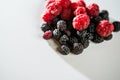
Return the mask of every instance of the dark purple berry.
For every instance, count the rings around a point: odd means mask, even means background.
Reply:
[[[50,30],[50,25],[47,23],[43,23],[41,27],[42,31],[46,32],[46,31]]]
[[[64,55],[68,55],[70,52],[69,46],[68,48],[66,45],[62,45],[61,48],[61,53]]]
[[[59,20],[57,23],[57,30],[58,28],[61,32],[62,31],[66,30],[67,26],[66,22],[63,20]]]
[[[104,41],[104,38],[100,36],[96,33],[95,33],[92,40],[91,41],[95,43],[100,43]]]
[[[87,39],[86,42],[85,40],[83,44],[82,44],[84,48],[84,49],[88,47],[90,43]]]
[[[57,29],[56,28],[53,32],[53,36],[55,39],[59,39],[61,36],[61,32]]]
[[[73,46],[73,51],[72,49],[73,54],[76,54],[77,55],[83,52],[83,48],[84,48],[82,44],[80,43],[74,43]]]
[[[69,39],[67,35],[62,35],[64,36],[61,36],[59,41],[60,43],[61,44],[67,45],[66,44],[68,43],[66,42],[70,40]]]
[[[114,32],[116,32],[120,31],[120,22],[119,21],[115,21],[113,22],[114,28]]]
[[[99,15],[101,16],[103,20],[109,20],[109,14],[107,10],[102,10]]]

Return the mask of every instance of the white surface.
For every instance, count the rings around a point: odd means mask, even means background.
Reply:
[[[118,33],[114,35],[114,39],[108,42],[106,42],[100,45],[92,45],[87,49],[85,50],[84,54],[78,56],[74,56],[68,55],[70,56],[64,56],[56,54],[45,41],[40,38],[40,25],[39,27],[40,20],[40,16],[43,5],[42,1],[45,1],[43,0],[0,0],[0,80],[89,80],[80,73],[81,72],[83,73],[92,79],[93,80],[120,80],[119,73],[120,75],[120,62],[119,64],[120,58],[120,53],[119,49],[120,45],[119,41],[120,39],[120,33]],[[86,0],[87,3],[94,2],[99,3],[101,8],[104,8],[109,10],[111,16],[118,20],[119,18],[120,11],[116,9],[118,9],[120,1],[116,0],[108,0],[102,0],[104,1],[99,0],[95,0],[89,1],[91,0]],[[80,62],[78,58],[82,58],[80,60]],[[75,71],[77,70],[80,71],[80,72]],[[93,70],[92,74],[91,70]],[[72,67],[68,66],[71,65]],[[95,65],[95,67],[92,66]],[[80,64],[75,64],[78,63]],[[75,68],[76,70],[73,69]]]

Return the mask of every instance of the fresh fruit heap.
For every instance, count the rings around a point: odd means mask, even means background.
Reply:
[[[47,0],[46,3],[45,7],[46,9],[43,14],[42,17],[42,19],[44,22],[41,27],[41,28],[44,32],[43,37],[44,39],[48,39],[52,38],[59,42],[61,46],[60,47],[60,52],[65,55],[69,54],[70,52],[77,55],[83,52],[83,50],[89,46],[90,42],[91,41],[95,43],[100,43],[104,41],[105,40],[107,41],[112,39],[113,35],[112,36],[112,32],[116,32],[120,31],[120,23],[119,21],[115,21],[112,23],[109,22],[109,14],[107,10],[102,10],[101,13],[98,4],[93,3],[88,6],[85,5],[87,4],[83,1],[85,0],[76,0],[76,2],[73,2],[69,0]]]

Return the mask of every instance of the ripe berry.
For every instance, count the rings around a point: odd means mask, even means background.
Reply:
[[[43,35],[43,38],[46,39],[50,39],[52,36],[52,31],[48,30],[50,31],[46,31]]]
[[[64,55],[68,55],[70,52],[69,46],[68,48],[66,45],[62,45],[61,48],[61,53]]]
[[[109,14],[107,10],[102,10],[99,15],[100,15],[103,20],[109,20]]]
[[[55,0],[58,1],[63,8],[68,8],[70,6],[71,2],[70,0]]]
[[[88,32],[93,33],[95,32],[96,28],[95,27],[95,23],[91,22],[88,27],[87,30]]]
[[[66,30],[67,26],[66,22],[63,20],[59,20],[57,23],[57,28],[61,31],[62,31]]]
[[[100,43],[104,41],[104,38],[95,33],[92,40],[91,41],[95,43]]]
[[[77,16],[73,19],[73,25],[74,29],[79,30],[79,31],[83,30],[87,28],[90,22],[90,19],[88,15],[84,14],[81,14]]]
[[[65,8],[62,10],[61,17],[63,20],[70,20],[71,18],[72,13],[70,8]]]
[[[114,25],[110,23],[110,22],[106,20],[101,20],[103,21],[100,21],[96,28],[96,30],[99,35],[103,37],[106,37],[110,35],[114,29]]]
[[[78,43],[78,39],[75,37],[71,36],[70,38],[69,36],[69,42],[72,46],[74,43]]]
[[[88,13],[91,17],[95,17],[99,15],[99,6],[96,4],[94,3],[92,4],[87,7],[87,11]]]
[[[89,40],[85,40],[87,41],[83,41],[85,42],[83,43],[82,44],[84,48],[84,49],[88,47],[90,43]]]
[[[65,44],[66,46],[68,39],[69,41],[69,39],[67,35],[62,35],[64,36],[61,36],[59,41],[61,45],[62,44]]]
[[[85,7],[78,7],[74,12],[75,17],[76,16],[80,14],[87,14]]]
[[[73,46],[73,51],[72,49],[73,54],[76,54],[77,55],[83,52],[83,48],[84,48],[82,44],[80,43],[74,43]]]
[[[55,16],[57,16],[61,13],[62,9],[62,6],[60,4],[56,4],[56,2],[52,2],[54,3],[50,3],[47,7],[46,9],[49,11],[47,12],[49,12]]]
[[[47,23],[43,23],[41,27],[42,31],[47,32],[45,31],[50,30],[50,25]]]
[[[84,1],[85,0],[77,0],[76,2],[72,2],[71,5],[72,12],[73,10],[74,12],[77,8],[78,7],[85,7],[86,5]]]
[[[119,21],[115,21],[113,22],[114,28],[114,32],[116,32],[120,31],[120,22]]]
[[[57,29],[56,28],[53,32],[53,36],[55,39],[59,39],[61,36],[61,32]]]
[[[42,15],[42,19],[44,22],[51,23],[52,21],[55,17],[54,15],[47,11],[45,11]]]

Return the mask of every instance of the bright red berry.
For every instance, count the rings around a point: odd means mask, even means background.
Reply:
[[[78,7],[74,12],[75,17],[76,16],[80,14],[87,14],[86,9],[85,7]]]
[[[61,13],[62,9],[62,6],[61,5],[56,3],[57,2],[53,2],[49,4],[46,8],[49,12],[55,16],[57,16]]]
[[[77,8],[78,7],[85,7],[86,5],[84,1],[82,0],[77,0],[76,2],[72,2],[71,5],[72,12],[73,10],[74,12]]]
[[[61,4],[63,8],[68,8],[70,6],[71,2],[70,0],[56,0],[57,2]]]
[[[57,1],[55,0],[47,0],[45,4],[46,9],[48,7],[46,6],[50,6],[48,5]]]
[[[42,19],[44,22],[51,23],[52,21],[55,17],[54,15],[47,11],[45,11],[42,15]]]
[[[64,8],[61,14],[61,18],[64,20],[70,20],[72,15],[71,9],[69,8]]]
[[[101,20],[96,28],[97,33],[101,36],[104,37],[106,37],[110,35],[114,29],[114,25],[112,24],[107,20],[102,20],[102,22]]]
[[[50,31],[46,31],[43,35],[43,38],[46,39],[50,39],[52,36],[52,31],[48,30]]]
[[[90,22],[90,19],[88,15],[84,14],[81,14],[77,16],[73,19],[73,25],[74,29],[79,30],[79,31],[83,30],[87,28]]]
[[[94,17],[98,16],[99,14],[99,6],[96,4],[94,3],[92,4],[87,7],[87,11],[89,15],[89,16]]]

